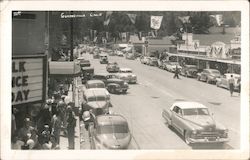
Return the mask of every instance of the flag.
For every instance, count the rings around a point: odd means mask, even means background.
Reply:
[[[104,22],[104,26],[108,26],[108,25],[110,21],[110,16],[111,18],[112,11],[107,11],[106,14]]]
[[[181,16],[183,17],[178,17],[179,21],[180,19],[182,23],[190,23],[190,18],[189,20],[190,16]]]
[[[216,14],[218,15],[211,15],[209,16],[215,19],[218,26],[222,26],[220,25],[223,24],[223,16],[220,14]]]
[[[127,14],[127,15],[132,23],[135,24],[136,18],[137,15],[135,14]]]
[[[151,22],[150,26],[151,28],[156,30],[160,29],[162,20],[163,18],[163,16],[151,16]]]

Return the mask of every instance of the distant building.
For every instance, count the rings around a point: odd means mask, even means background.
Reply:
[[[210,68],[218,69],[222,73],[229,72],[233,72],[240,73],[241,44],[240,37],[239,29],[237,28],[234,30],[230,28],[230,32],[226,32],[225,34],[219,33],[204,34],[200,34],[184,33],[182,36],[182,40],[184,40],[184,43],[177,43],[177,55],[172,54],[172,56],[177,56],[178,60],[189,64],[193,64],[197,65],[199,69]]]

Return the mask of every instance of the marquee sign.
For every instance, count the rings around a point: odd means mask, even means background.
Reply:
[[[20,104],[43,101],[45,100],[46,92],[46,77],[47,69],[47,57],[45,56],[30,56],[24,57],[26,56],[22,57],[13,57],[12,60],[12,105],[16,105]]]

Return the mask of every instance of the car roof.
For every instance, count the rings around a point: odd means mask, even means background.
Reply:
[[[132,72],[132,69],[130,68],[120,68],[121,71],[127,70],[131,70]]]
[[[106,115],[100,115],[96,117],[97,124],[100,125],[122,125],[120,124],[124,125],[128,125],[127,121],[122,115],[114,114],[110,114]]]
[[[106,88],[89,88],[91,89],[86,89],[84,93],[85,96],[87,97],[91,97],[96,96],[94,97],[99,96],[105,96],[109,95],[109,93]]]
[[[104,76],[111,75],[110,73],[95,73],[94,76],[96,75],[100,76]]]
[[[185,65],[185,67],[198,67],[195,65]]]
[[[177,106],[182,109],[186,109],[199,108],[208,108],[206,106],[200,103],[191,101],[183,101],[179,102],[176,102],[173,104],[171,109],[173,109],[174,106]]]
[[[212,71],[218,71],[220,70],[214,69],[205,69],[203,70]]]
[[[119,80],[119,82],[123,81],[123,80],[116,78],[111,78],[107,80],[110,81],[114,81],[112,82],[117,81],[118,82]]]
[[[85,83],[90,84],[94,84],[99,83],[104,84],[104,82],[100,80],[89,80]]]

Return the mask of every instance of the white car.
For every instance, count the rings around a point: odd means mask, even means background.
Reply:
[[[177,67],[179,70],[179,71],[183,68],[177,63],[179,62],[166,62],[165,64],[165,68],[166,70],[171,72],[175,72],[176,68],[176,65]]]
[[[137,83],[137,77],[134,73],[133,75],[132,69],[128,68],[120,68],[119,71],[116,76],[117,76],[117,78],[121,79],[128,83]]]

